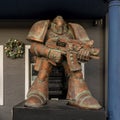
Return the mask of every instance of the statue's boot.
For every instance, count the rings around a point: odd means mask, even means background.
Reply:
[[[85,82],[85,80],[83,80],[82,73],[79,71],[75,72],[72,72],[69,79],[68,84],[68,88],[67,99],[69,99],[69,104],[75,106],[86,109],[100,109],[101,107],[101,106],[98,102],[91,94]]]
[[[27,95],[27,99],[25,103],[25,106],[32,107],[40,107],[45,104],[46,104],[46,103],[48,99],[48,77],[51,70],[51,65],[46,59],[42,59],[44,60],[41,60],[41,63],[38,75],[30,89]]]

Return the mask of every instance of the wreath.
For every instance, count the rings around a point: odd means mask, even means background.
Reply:
[[[6,44],[5,43],[4,49],[7,57],[9,57],[13,59],[18,58],[22,58],[24,53],[25,48],[25,44],[23,42],[16,39],[11,38],[11,40],[10,38]]]

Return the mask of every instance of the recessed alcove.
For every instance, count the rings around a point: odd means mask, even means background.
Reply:
[[[106,49],[107,45],[106,30],[106,23],[107,3],[103,0],[78,0],[74,1],[68,0],[70,1],[60,0],[48,0],[44,1],[40,0],[31,0],[19,1],[13,0],[12,2],[10,1],[4,0],[0,5],[0,44],[3,45],[7,42],[8,39],[12,37],[21,40],[26,44],[24,45],[30,45],[30,41],[26,41],[26,37],[33,23],[37,22],[38,20],[49,19],[51,20],[58,15],[62,15],[64,19],[68,22],[71,22],[78,23],[84,27],[87,32],[89,37],[95,41],[95,47],[97,47],[101,49],[100,54],[100,60],[92,60],[88,63],[85,66],[85,78],[90,90],[95,97],[105,109],[107,105],[106,100],[106,91],[107,87],[106,83],[106,71],[105,73],[106,67]],[[11,110],[13,106],[24,100],[25,94],[25,57],[21,59],[15,59],[15,60],[8,58],[4,53],[3,60],[3,76],[4,80],[3,85],[3,102],[4,104],[0,107],[2,110],[0,113],[2,117],[1,120],[11,120],[12,118]]]

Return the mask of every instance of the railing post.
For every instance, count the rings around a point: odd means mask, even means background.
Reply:
[[[109,31],[108,50],[108,114],[109,120],[120,120],[120,0],[111,0],[109,3],[109,11],[108,15]]]

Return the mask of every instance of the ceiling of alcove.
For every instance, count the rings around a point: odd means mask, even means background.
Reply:
[[[104,17],[106,15],[107,11],[107,2],[104,1],[106,0],[0,0],[0,19],[35,19],[52,18],[56,16],[57,15],[61,15],[67,19],[80,19],[84,18],[91,19]]]

